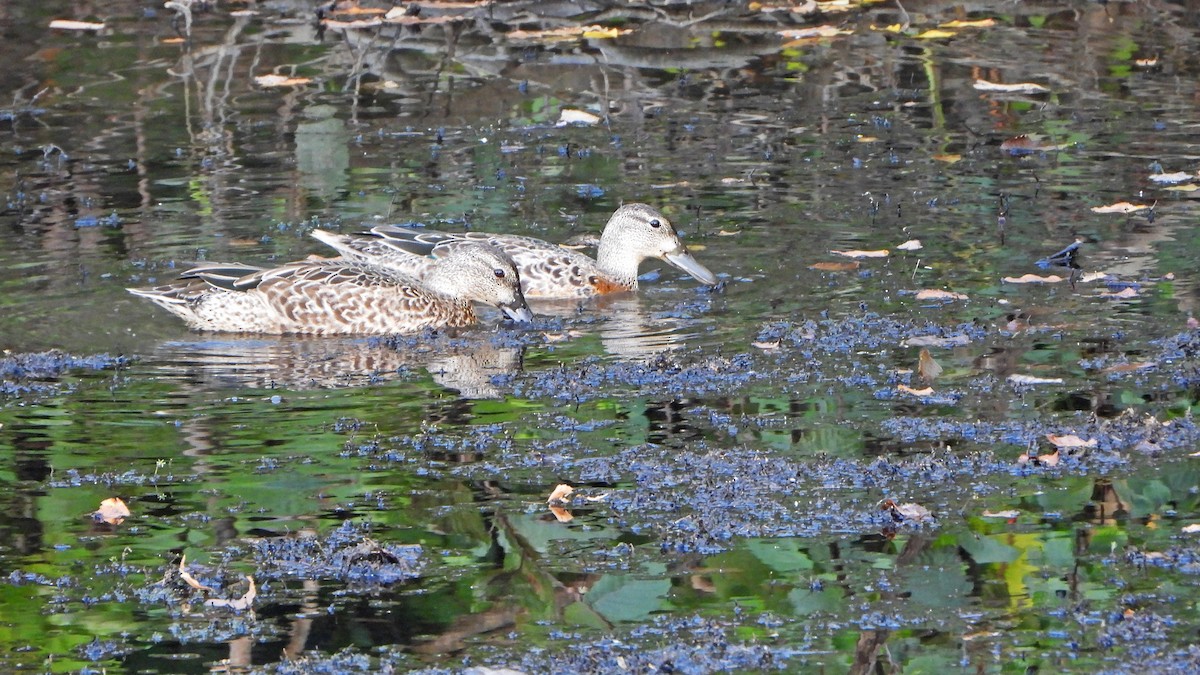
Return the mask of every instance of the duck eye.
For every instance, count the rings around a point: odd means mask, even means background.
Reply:
[[[496,268],[494,271],[496,278],[501,279],[505,278],[506,274],[504,270],[500,268]]]
[[[659,228],[662,224],[660,220],[656,218],[651,220],[650,219],[649,223],[652,228]]]

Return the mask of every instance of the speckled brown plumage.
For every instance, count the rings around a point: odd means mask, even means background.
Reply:
[[[151,289],[129,289],[133,294],[147,298],[184,319],[194,329],[211,331],[314,335],[407,333],[430,327],[464,326],[477,321],[471,302],[478,301],[498,306],[512,318],[526,321],[532,318],[520,289],[519,273],[510,257],[492,246],[476,244],[461,247],[436,262],[421,280],[384,266],[341,260],[296,262],[268,270],[239,265],[208,265],[189,270],[176,282]]]
[[[520,271],[524,293],[527,298],[580,298],[617,292],[636,291],[639,264],[647,258],[660,258],[706,284],[716,284],[716,277],[689,254],[669,220],[655,209],[645,204],[636,203],[622,206],[611,216],[601,236],[596,259],[535,238],[479,232],[454,234],[390,225],[379,226],[362,235],[342,235],[315,229],[313,236],[336,249],[344,258],[386,266],[420,278],[427,274],[435,260],[470,242],[485,242],[501,249],[514,260]]]

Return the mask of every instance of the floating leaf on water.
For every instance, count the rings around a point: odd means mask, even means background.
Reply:
[[[303,77],[292,77],[273,74],[267,75],[257,76],[253,79],[257,85],[263,87],[278,87],[295,86],[307,84],[311,82],[311,78]]]
[[[980,515],[985,518],[991,518],[1014,519],[1020,516],[1020,511],[1016,510],[1005,510],[993,512],[986,510]]]
[[[950,153],[934,154],[931,158],[937,161],[948,163],[954,163],[961,160],[961,155]]]
[[[744,230],[737,230],[731,231],[723,229],[717,232],[717,236],[735,236],[742,233]]]
[[[1139,296],[1139,293],[1137,289],[1131,286],[1128,286],[1117,292],[1101,292],[1100,297],[1112,299],[1131,299]]]
[[[252,605],[257,593],[255,583],[252,577],[246,576],[245,578],[249,585],[249,589],[241,598],[235,599],[210,599],[205,602],[205,606],[227,608],[237,611],[243,611],[250,608]]]
[[[910,239],[895,247],[897,250],[908,251],[915,251],[923,248],[922,244],[919,239]]]
[[[932,381],[938,378],[943,372],[943,367],[933,358],[928,349],[922,348],[919,353],[917,371],[920,377],[928,381]]]
[[[1079,283],[1090,283],[1095,281],[1108,280],[1112,277],[1108,273],[1096,271],[1098,272],[1089,272],[1082,275],[1079,279]]]
[[[105,24],[101,22],[91,22],[71,20],[61,20],[57,19],[51,21],[49,25],[50,29],[78,31],[99,31],[105,29]]]
[[[849,35],[854,32],[849,30],[844,30],[832,25],[821,25],[817,26],[798,29],[789,29],[778,31],[777,34],[787,40],[803,40],[817,38],[826,38],[841,35]]]
[[[1151,181],[1162,184],[1169,184],[1182,183],[1195,177],[1187,172],[1180,172],[1152,174],[1148,177]]]
[[[589,126],[597,124],[603,119],[600,116],[583,110],[571,109],[565,108],[561,110],[556,126],[561,127],[571,125],[584,125]]]
[[[1060,384],[1063,384],[1063,378],[1047,378],[1017,374],[1009,375],[1007,379],[1011,384],[1020,386],[1025,385]]]
[[[881,258],[889,256],[889,251],[885,249],[880,250],[831,250],[830,253],[851,258]]]
[[[1099,372],[1106,374],[1135,372],[1155,368],[1158,364],[1154,362],[1132,362],[1113,365],[1103,369]]]
[[[916,293],[915,300],[940,300],[944,301],[967,300],[969,296],[959,293],[935,289],[922,289]]]
[[[587,26],[569,26],[553,29],[534,31],[517,30],[507,33],[507,37],[511,40],[531,40],[551,42],[572,40],[587,37],[613,38],[632,32],[628,29],[622,29],[610,28],[597,25]]]
[[[950,30],[935,29],[930,29],[920,33],[915,36],[916,39],[938,39],[954,37],[958,34]]]
[[[996,21],[990,18],[974,20],[953,20],[939,24],[939,28],[982,28],[991,27],[996,25]]]
[[[1092,207],[1091,212],[1100,213],[1106,214],[1111,213],[1116,213],[1127,214],[1149,209],[1149,206],[1140,204],[1134,204],[1127,202],[1120,202],[1105,206]]]
[[[123,520],[132,514],[126,504],[120,498],[112,497],[102,501],[98,510],[93,513],[93,519],[97,521],[115,525],[119,525]]]
[[[570,500],[570,495],[574,492],[574,488],[566,484],[558,484],[547,499],[547,503],[568,503]]]
[[[186,569],[186,553],[181,558],[178,570],[181,578],[192,588],[198,590],[208,592],[214,592],[215,589],[200,582],[193,577]]]
[[[943,337],[934,335],[916,336],[905,340],[900,344],[907,347],[920,346],[929,347],[947,347],[962,346],[970,344],[971,340],[969,336],[963,333],[959,333]]]
[[[377,27],[383,25],[384,21],[378,17],[354,20],[345,21],[332,19],[325,19],[321,22],[324,27],[332,29],[358,30]]]
[[[1146,58],[1144,59],[1136,59],[1134,63],[1137,67],[1149,68],[1158,65],[1158,58]]]
[[[1043,276],[1032,274],[1026,274],[1019,277],[1003,277],[1001,281],[1005,283],[1020,284],[1051,283],[1059,283],[1065,279],[1056,275]]]
[[[809,269],[824,271],[852,271],[857,269],[862,265],[855,261],[847,261],[845,262],[839,261],[837,262],[818,262],[809,266]]]
[[[1016,93],[1045,93],[1051,90],[1041,85],[1034,83],[1013,83],[1009,84],[992,82],[980,79],[977,79],[973,85],[976,90],[993,92]]]
[[[766,342],[752,342],[751,346],[765,351],[769,351],[777,349],[780,347],[780,343],[779,339],[774,341]]]
[[[896,504],[892,499],[886,499],[879,503],[880,510],[889,511],[895,521],[910,521],[919,522],[931,519],[932,515],[931,511],[925,507],[915,503]]]
[[[1057,449],[1052,453],[1035,456],[1025,453],[1019,456],[1018,460],[1018,464],[1023,465],[1031,463],[1037,465],[1053,467],[1059,463],[1060,457],[1059,451]]]
[[[1200,524],[1194,524],[1185,525],[1180,531],[1184,533],[1189,534],[1200,532]]]
[[[550,505],[548,508],[554,516],[557,522],[564,523],[571,522],[575,517],[566,509],[560,506],[554,505]]]
[[[896,389],[900,392],[920,397],[930,396],[936,393],[932,387],[928,387],[921,389],[916,389],[903,384],[899,384]]]
[[[1064,435],[1046,434],[1046,439],[1059,448],[1087,448],[1096,447],[1099,442],[1095,439],[1083,439],[1076,435],[1072,434]]]
[[[1186,192],[1190,192],[1200,190],[1200,187],[1193,183],[1190,183],[1182,185],[1175,185],[1164,188],[1166,190],[1173,191]]]

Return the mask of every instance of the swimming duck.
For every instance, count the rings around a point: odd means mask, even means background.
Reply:
[[[519,273],[511,258],[496,248],[478,243],[459,247],[430,266],[422,281],[389,267],[345,260],[314,260],[294,262],[270,270],[237,264],[200,266],[183,274],[178,281],[151,289],[128,289],[131,293],[150,300],[185,320],[190,327],[200,330],[250,333],[332,335],[341,334],[388,334],[413,332],[429,327],[467,326],[477,320],[471,301],[495,305],[515,321],[531,321],[532,315],[521,292]]]
[[[336,249],[344,258],[387,266],[421,278],[431,270],[434,260],[469,242],[485,242],[499,248],[512,257],[520,271],[523,292],[527,298],[567,299],[638,290],[638,265],[647,258],[661,259],[707,285],[716,284],[716,276],[690,254],[671,223],[662,213],[647,204],[633,203],[621,207],[611,216],[600,237],[596,259],[539,239],[524,236],[475,232],[453,234],[395,225],[380,225],[361,235],[345,235],[314,229],[312,236]]]

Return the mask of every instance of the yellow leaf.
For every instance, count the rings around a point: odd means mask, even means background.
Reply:
[[[1097,213],[1118,213],[1127,214],[1151,208],[1148,205],[1134,204],[1127,202],[1119,202],[1106,206],[1092,207],[1091,211]]]
[[[949,301],[956,300],[965,300],[969,298],[965,294],[935,289],[923,289],[916,294],[915,298],[918,300],[945,300]]]
[[[933,160],[949,163],[953,163],[957,162],[961,160],[961,155],[957,154],[936,154],[932,156]]]
[[[997,23],[994,19],[988,18],[987,19],[971,20],[954,20],[940,24],[939,27],[944,28],[975,28],[992,27]]]
[[[931,29],[914,36],[918,39],[937,39],[953,37],[957,34],[955,32],[937,29]]]

